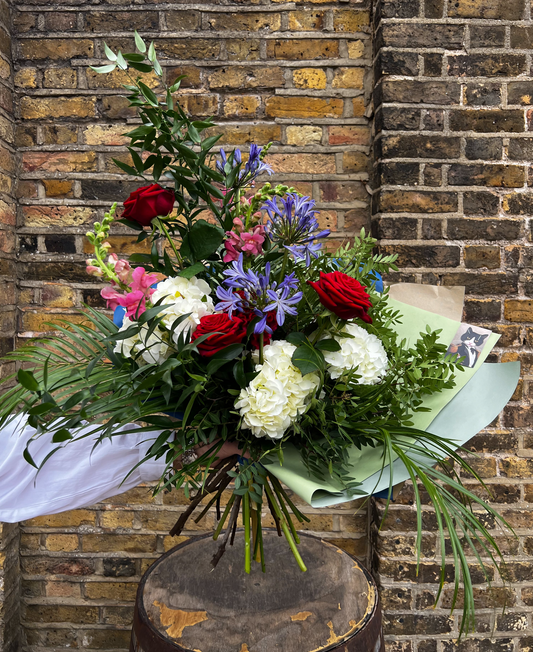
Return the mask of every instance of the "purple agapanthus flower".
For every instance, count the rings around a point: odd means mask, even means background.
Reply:
[[[239,186],[249,186],[261,173],[266,172],[270,175],[273,174],[272,168],[261,159],[261,153],[263,148],[251,143],[248,160],[239,173]],[[237,147],[229,157],[228,157],[223,149],[220,150],[221,161],[216,161],[216,167],[219,172],[225,176],[229,174],[233,168],[242,163],[242,153]]]
[[[270,279],[271,271],[270,263],[266,263],[263,275],[250,270],[245,270],[243,263],[243,254],[236,260],[222,273],[227,277],[223,284],[217,288],[216,294],[221,301],[215,306],[215,310],[227,312],[231,316],[234,311],[243,312],[251,312],[259,319],[254,327],[254,332],[271,334],[272,330],[267,323],[267,313],[275,311],[277,324],[280,326],[284,323],[286,314],[297,315],[295,305],[302,299],[303,293],[299,291],[295,291],[298,287],[298,282],[294,274],[287,274],[280,284]]]
[[[322,245],[316,241],[330,235],[330,229],[321,230],[316,218],[315,201],[307,197],[300,197],[295,193],[288,193],[285,198],[281,198],[281,207],[275,198],[268,200],[262,208],[267,212],[269,220],[265,228],[267,235],[272,242],[289,250],[296,259],[304,259],[309,267],[312,257],[317,258]]]

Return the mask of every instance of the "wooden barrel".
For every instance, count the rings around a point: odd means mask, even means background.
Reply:
[[[284,539],[280,539],[275,532],[263,530],[267,573],[262,573],[260,565],[253,563],[251,575],[244,573],[244,543],[242,534],[237,536],[233,547],[229,547],[214,571],[209,563],[218,545],[209,537],[192,539],[172,549],[151,566],[143,577],[138,590],[130,652],[323,652],[327,651],[352,652],[383,652],[384,646],[381,627],[381,614],[377,589],[370,574],[347,553],[326,541],[302,534],[299,549],[308,571],[300,571]]]

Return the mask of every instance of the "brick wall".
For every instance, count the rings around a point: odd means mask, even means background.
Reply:
[[[533,130],[531,52],[533,31],[529,0],[380,0],[375,6],[375,163],[374,226],[383,250],[399,252],[403,280],[466,286],[465,320],[498,331],[502,336],[492,360],[522,360],[523,378],[510,404],[492,425],[467,445],[480,456],[471,460],[492,491],[494,502],[518,533],[516,541],[496,533],[508,564],[507,587],[496,576],[492,593],[477,573],[478,632],[468,641],[455,643],[459,615],[449,619],[450,591],[445,591],[435,611],[435,534],[427,507],[423,564],[418,579],[415,575],[412,495],[408,487],[391,510],[384,527],[377,536],[377,562],[386,612],[385,624],[389,652],[507,652],[532,649],[533,576],[532,551],[533,452],[531,394],[533,300],[531,240]]]
[[[275,182],[291,184],[317,200],[323,222],[328,225],[338,243],[370,223],[370,196],[367,190],[371,126],[366,113],[372,98],[370,20],[367,2],[283,2],[255,0],[198,3],[110,2],[92,6],[34,0],[18,4],[14,17],[17,106],[17,148],[22,159],[18,185],[19,337],[27,338],[47,329],[45,322],[56,316],[74,317],[74,309],[84,302],[101,307],[98,286],[85,273],[86,229],[114,200],[123,201],[138,184],[123,176],[111,161],[125,156],[123,134],[132,115],[120,95],[121,76],[100,76],[87,69],[102,62],[103,43],[132,50],[131,30],[136,27],[145,38],[154,38],[169,79],[186,72],[181,101],[197,117],[212,115],[224,133],[222,143],[225,148],[274,141],[269,161],[276,170]],[[150,563],[178,541],[167,536],[185,502],[180,495],[150,499],[148,487],[140,487],[127,494],[86,509],[25,522],[21,528],[22,610],[23,633],[28,650],[73,647],[84,649],[127,649],[133,604],[137,583]],[[309,528],[361,558],[367,559],[367,511],[351,504],[328,510],[303,509],[312,517]],[[119,252],[131,251],[131,237],[117,229],[111,241]],[[185,533],[185,537],[205,532],[214,524],[212,519]]]
[[[21,641],[20,620],[20,583],[19,560],[19,544],[20,540],[19,525],[0,524],[0,651],[5,652],[17,652]]]

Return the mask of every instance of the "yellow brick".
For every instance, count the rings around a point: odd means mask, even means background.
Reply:
[[[78,527],[81,525],[94,525],[96,520],[95,516],[95,512],[92,512],[87,509],[74,509],[69,512],[64,512],[61,514],[52,514],[49,516],[38,516],[27,521],[25,521],[25,525],[32,527]]]
[[[0,59],[0,78],[5,79],[9,79],[11,75],[11,67],[9,63],[5,60],[4,59]]]
[[[180,544],[188,540],[191,537],[183,536],[164,536],[163,543],[165,552],[167,552],[171,549]],[[153,560],[142,560],[147,562],[147,567],[153,563]]]
[[[302,146],[313,144],[320,144],[322,137],[322,129],[319,127],[308,125],[303,126],[287,126],[287,144],[291,145]]]
[[[90,118],[95,116],[96,106],[96,98],[87,96],[79,97],[54,97],[52,98],[23,96],[20,103],[21,117],[24,119],[38,119],[54,117],[55,118]]]
[[[22,550],[30,550],[35,551],[40,549],[40,540],[41,538],[39,534],[32,534],[23,532],[21,535],[20,546]]]
[[[30,172],[38,171],[61,172],[71,172],[94,171],[96,167],[96,156],[94,152],[24,152],[23,157],[23,167],[25,171]]]
[[[296,118],[319,117],[338,117],[342,115],[343,109],[343,99],[319,98],[292,96],[275,96],[267,99],[266,104],[266,115],[270,117],[291,117]]]
[[[143,529],[155,531],[168,532],[175,524],[181,514],[177,512],[163,511],[158,511],[142,510],[139,514]],[[207,530],[213,527],[214,521],[213,515],[208,513],[197,525],[194,521],[194,517],[198,517],[202,510],[198,508],[195,512],[192,518],[188,520],[184,530],[190,531],[201,530]]]
[[[77,550],[79,545],[78,536],[74,534],[52,534],[47,536],[45,545],[47,550],[54,551],[70,552],[71,551]]]
[[[99,600],[104,599],[119,601],[131,601],[135,600],[137,589],[137,583],[133,582],[129,583],[125,582],[89,582],[85,584],[85,593],[87,598]]]
[[[279,173],[293,173],[318,174],[335,173],[336,169],[335,159],[334,155],[324,154],[270,154],[268,157],[269,164]]]
[[[363,97],[357,97],[352,99],[353,111],[354,117],[360,117],[364,116],[365,110],[364,100]]]
[[[37,88],[37,68],[22,68],[15,73],[14,82],[17,87],[24,88]]]
[[[533,300],[505,300],[504,315],[505,319],[514,322],[529,322],[533,321]]]
[[[89,208],[74,206],[59,206],[55,207],[41,206],[26,206],[23,208],[24,222],[25,226],[38,227],[48,227],[52,225],[69,226],[76,226],[87,225],[93,222],[96,216],[95,211]]]
[[[101,145],[120,146],[129,143],[129,138],[122,135],[129,130],[127,124],[107,125],[94,124],[86,127],[83,133],[84,142],[88,145]]]
[[[147,505],[154,504],[154,498],[151,493],[151,488],[140,486],[123,493],[107,499],[103,502],[106,504],[127,505],[132,504],[143,504]]]
[[[111,245],[111,251],[119,255],[128,255],[134,253],[149,253],[151,245],[149,238],[139,243],[136,242],[136,237],[124,236],[111,236],[106,239]],[[83,248],[84,254],[93,254],[94,249],[90,242],[84,238]]]
[[[298,88],[307,89],[305,88],[320,89],[325,89],[327,82],[326,74],[324,70],[317,68],[302,68],[293,71],[293,79],[294,85]]]
[[[42,180],[45,187],[45,192],[47,197],[73,197],[73,185],[72,181],[56,179],[50,179],[48,180]]]
[[[289,30],[294,31],[322,31],[324,28],[325,11],[319,11],[306,9],[298,11],[289,12]]]
[[[254,116],[259,108],[261,100],[256,96],[245,95],[243,96],[228,96],[224,102],[224,115],[227,117],[235,117]]]
[[[336,70],[332,84],[333,88],[341,88],[362,89],[365,73],[365,69],[352,67],[350,68],[340,68]]]
[[[41,59],[66,60],[77,56],[92,57],[94,53],[93,42],[88,39],[79,39],[69,38],[67,39],[23,39],[20,43],[20,58],[33,61]]]
[[[333,21],[334,25],[334,30],[337,32],[356,32],[360,31],[368,26],[370,21],[370,17],[368,11],[363,11],[351,9],[338,9],[334,11],[334,17]]]
[[[45,588],[46,597],[73,598],[77,598],[81,597],[81,587],[80,583],[74,582],[61,581],[59,582],[47,582]]]
[[[77,72],[70,68],[50,68],[44,72],[44,88],[76,88],[77,84]]]
[[[38,333],[42,333],[55,330],[53,324],[56,319],[67,318],[69,322],[79,324],[86,321],[86,318],[81,315],[73,314],[62,314],[55,312],[39,311],[32,310],[22,312],[22,327],[23,331]]]
[[[84,552],[156,552],[157,539],[155,535],[129,535],[107,534],[84,534],[82,537],[82,548]]]
[[[107,511],[100,514],[100,527],[114,529],[119,528],[132,528],[135,513],[130,511]]]
[[[131,80],[128,72],[117,69],[110,73],[102,74],[96,72],[88,67],[86,73],[88,88],[93,89],[105,88],[106,89],[120,89],[125,84],[130,84]],[[160,82],[158,77],[153,73],[149,74],[142,74],[141,79],[144,84],[153,89],[157,88]]]
[[[41,290],[41,300],[43,305],[47,308],[70,308],[75,305],[76,297],[75,291],[70,286],[59,284],[44,284]],[[90,516],[89,523],[94,524],[94,514],[89,512]]]
[[[359,39],[355,41],[348,41],[348,55],[350,59],[355,59],[362,58],[364,55],[365,47],[365,43]]]

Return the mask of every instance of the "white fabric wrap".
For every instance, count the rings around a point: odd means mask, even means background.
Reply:
[[[161,475],[165,467],[164,459],[146,462],[140,466],[124,481],[125,476],[145,455],[148,449],[158,435],[158,431],[115,435],[94,448],[94,436],[70,442],[52,455],[39,472],[23,458],[23,451],[28,441],[35,433],[35,429],[27,425],[26,416],[22,415],[0,430],[0,521],[13,523],[43,515],[53,514],[90,505],[126,491],[144,482],[156,481]],[[44,434],[31,443],[29,451],[38,466],[46,456],[57,444],[52,443],[50,434]],[[134,427],[130,425],[117,430],[117,432]],[[90,428],[81,428],[80,433],[87,432]]]

